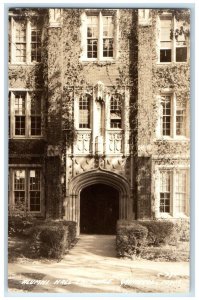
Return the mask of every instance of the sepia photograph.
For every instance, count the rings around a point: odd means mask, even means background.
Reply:
[[[6,92],[8,112],[8,242],[8,276],[7,283],[9,296],[46,294],[69,295],[73,294],[148,295],[155,293],[162,295],[190,295],[190,217],[191,213],[190,170],[190,147],[191,85],[190,78],[191,52],[192,8],[174,5],[139,7],[95,5],[68,7],[15,5],[7,8],[7,30],[8,88]]]

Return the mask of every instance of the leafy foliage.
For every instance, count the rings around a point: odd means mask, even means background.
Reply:
[[[151,220],[149,221],[139,221],[139,225],[140,224],[148,229],[147,242],[148,245],[158,246],[162,244],[168,244],[173,242],[177,242],[177,234],[175,226],[175,223],[171,221],[157,220]]]
[[[132,222],[128,225],[118,224],[117,227],[116,244],[116,247],[117,255],[122,257],[127,256],[131,257],[135,255],[139,255],[141,252],[146,242],[146,239],[148,231],[147,228],[141,225],[136,222]]]

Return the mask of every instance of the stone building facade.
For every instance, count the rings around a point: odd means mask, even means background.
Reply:
[[[39,218],[63,218],[77,222],[78,233],[114,233],[116,221],[120,219],[189,219],[189,146],[190,60],[190,14],[189,10],[131,9],[64,9],[13,9],[9,11],[9,194],[10,211],[15,211],[18,205],[25,205],[27,211]]]

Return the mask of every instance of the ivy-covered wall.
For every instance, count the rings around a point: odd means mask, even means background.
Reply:
[[[86,89],[91,89],[98,81],[102,81],[105,85],[111,86],[116,91],[128,87],[130,91],[130,101],[129,105],[130,115],[129,121],[131,133],[129,137],[132,159],[127,158],[124,167],[130,174],[132,167],[134,176],[133,182],[135,217],[140,218],[151,218],[151,209],[154,205],[154,197],[151,189],[152,175],[152,163],[156,163],[156,159],[161,160],[163,164],[170,164],[174,155],[178,157],[185,157],[187,164],[189,155],[189,140],[170,141],[157,137],[156,129],[159,116],[157,97],[163,89],[171,89],[175,92],[178,99],[187,101],[188,117],[189,113],[190,81],[190,69],[189,62],[183,63],[158,64],[157,43],[157,16],[163,12],[159,10],[151,10],[151,24],[142,27],[138,22],[138,9],[120,9],[115,21],[118,26],[117,42],[118,56],[117,60],[112,62],[84,62],[80,61],[81,53],[81,17],[84,10],[80,9],[64,9],[60,26],[49,26],[49,9],[36,12],[42,15],[41,19],[43,23],[42,42],[42,62],[34,65],[16,65],[9,64],[9,88],[43,89],[44,104],[43,114],[45,122],[45,134],[43,139],[39,140],[24,139],[22,140],[10,139],[9,144],[10,163],[30,163],[36,160],[35,154],[44,166],[45,180],[45,194],[46,216],[55,218],[63,216],[63,203],[67,186],[63,179],[63,174],[67,172],[65,168],[65,159],[66,151],[72,144],[76,135],[76,128],[74,128],[74,96],[76,92]],[[189,23],[189,14],[186,10],[181,12],[170,10],[178,18],[184,18],[185,23]],[[30,14],[30,10],[26,10],[21,13],[26,16]],[[130,166],[130,161],[135,162]]]
[[[150,186],[157,184],[157,178],[153,172],[152,165],[175,166],[177,169],[179,165],[189,167],[190,144],[189,137],[190,94],[190,62],[189,58],[186,62],[159,63],[158,56],[158,32],[160,29],[158,22],[158,18],[164,11],[156,9],[151,10],[151,22],[146,26],[138,25],[138,78],[137,127],[137,165],[136,169],[137,203],[137,208],[138,218],[154,218],[155,214],[154,206],[158,205],[157,200]],[[183,103],[186,107],[186,111],[187,137],[181,140],[173,138],[160,137],[157,133],[157,126],[160,116],[160,108],[159,96],[166,91],[174,92],[178,103]],[[178,20],[183,20],[185,28],[189,28],[190,22],[190,10],[168,10],[167,12],[172,14]],[[142,182],[147,181],[146,187],[144,190]]]

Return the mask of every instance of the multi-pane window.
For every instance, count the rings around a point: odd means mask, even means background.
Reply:
[[[171,18],[162,18],[160,21],[160,58],[160,62],[171,62],[172,56],[172,45],[171,34],[172,22]]]
[[[79,128],[90,128],[90,96],[86,94],[81,97],[80,96],[79,103]]]
[[[113,58],[114,54],[114,29],[113,16],[104,16],[100,11],[99,14],[91,15],[87,15],[87,51],[86,58],[99,59],[104,59]]]
[[[188,170],[186,169],[162,169],[161,171],[160,169],[159,194],[159,212],[161,213],[165,213],[170,214],[174,216],[176,216],[184,214],[188,214],[189,209],[188,208],[188,197],[189,193],[188,188]]]
[[[21,206],[25,205],[26,191],[25,171],[26,170],[15,170],[14,173],[14,205],[17,206],[21,207]]]
[[[185,107],[182,106],[184,105],[177,105],[176,112],[176,135],[180,135],[185,136],[186,134],[186,112]]]
[[[162,135],[165,136],[170,136],[171,132],[171,97],[170,95],[166,95],[161,97],[162,113]]]
[[[118,93],[117,95],[112,96],[110,102],[110,127],[113,128],[121,128],[122,126],[121,114],[122,108],[122,102],[121,97]]]
[[[170,212],[171,198],[171,173],[168,171],[164,171],[160,172],[160,208],[160,212],[164,212],[168,213]]]
[[[35,25],[31,27],[31,62],[40,62],[41,60],[41,29],[37,26]]]
[[[103,16],[103,57],[113,57],[113,37],[114,33],[113,18],[112,16]]]
[[[17,20],[15,22],[15,58],[16,62],[25,62],[26,60],[26,25],[25,21]]]
[[[42,135],[42,103],[41,92],[13,91],[9,92],[9,107],[11,107],[9,117],[9,133],[10,137],[34,137]]]
[[[186,208],[187,188],[187,181],[186,183],[187,177],[187,172],[184,170],[176,172],[175,181],[175,209],[177,213],[184,213]]]
[[[24,92],[15,92],[14,97],[14,106],[15,124],[15,135],[18,136],[23,136],[25,135],[26,127],[26,117],[25,113],[26,107],[26,93]]]
[[[42,34],[41,20],[39,19],[30,21],[26,18],[18,17],[10,17],[9,26],[10,24],[9,35],[9,61],[12,63],[20,63],[41,62],[41,32]]]
[[[97,58],[98,44],[98,17],[96,16],[88,16],[87,19],[87,57],[90,58]]]
[[[186,109],[187,103],[186,99],[181,99],[177,97],[174,93],[170,94],[162,94],[160,98],[160,136],[176,138],[182,137],[186,137],[187,133],[187,128]]]
[[[9,179],[10,180],[9,185],[9,195],[10,199],[9,200],[13,207],[15,207],[24,211],[27,210],[31,212],[40,212],[41,210],[41,171],[38,169],[33,168],[29,168],[27,169],[12,169],[10,170]]]
[[[182,21],[178,21],[174,19],[170,16],[161,16],[160,21],[160,62],[185,62],[187,61],[188,43],[188,29],[184,29],[184,24]]]

